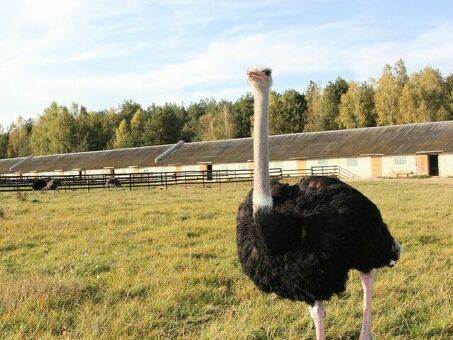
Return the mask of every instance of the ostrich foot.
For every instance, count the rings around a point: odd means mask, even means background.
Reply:
[[[322,300],[316,300],[313,306],[309,306],[309,311],[310,315],[314,321],[316,330],[316,339],[319,340],[325,340],[324,321],[325,312],[324,305]]]

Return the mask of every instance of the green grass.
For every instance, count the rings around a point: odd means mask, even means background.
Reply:
[[[128,338],[209,339],[313,339],[314,329],[305,304],[288,301],[260,293],[242,273],[236,256],[235,235],[235,217],[238,205],[251,186],[243,184],[208,188],[178,188],[129,191],[106,191],[30,194],[25,199],[18,199],[15,194],[1,194],[0,201],[0,339],[47,338],[59,337],[96,339]],[[377,275],[374,298],[373,332],[375,339],[451,339],[453,335],[453,271],[452,266],[453,244],[453,180],[417,180],[352,182],[355,186],[378,204],[393,233],[404,245],[404,253],[399,263],[394,269],[381,269]],[[329,339],[358,339],[361,320],[362,292],[357,272],[351,272],[347,291],[343,296],[334,298],[327,303],[326,329]]]

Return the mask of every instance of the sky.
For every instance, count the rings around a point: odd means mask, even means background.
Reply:
[[[416,72],[429,65],[439,69],[445,77],[453,71],[453,1],[349,0],[199,0],[193,1],[173,0],[0,0],[0,123],[5,129],[20,115],[25,118],[37,118],[52,101],[68,106],[74,102],[93,110],[116,108],[125,100],[131,99],[146,107],[154,103],[173,102],[186,105],[207,98],[235,100],[249,90],[244,75],[249,66],[269,66],[273,69],[274,89],[279,92],[292,88],[303,92],[311,79],[324,85],[340,76],[347,80],[363,81],[379,77],[385,63],[393,64],[399,57],[404,59],[409,73]]]

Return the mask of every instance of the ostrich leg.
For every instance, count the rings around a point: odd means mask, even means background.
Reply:
[[[360,277],[362,284],[364,294],[363,313],[363,319],[361,331],[359,340],[372,340],[371,331],[371,304],[372,290],[375,270],[374,269],[367,273],[360,272]]]
[[[309,311],[310,315],[314,321],[316,330],[316,339],[319,340],[325,340],[324,324],[324,320],[325,312],[324,305],[322,300],[317,300],[313,306],[309,306]]]

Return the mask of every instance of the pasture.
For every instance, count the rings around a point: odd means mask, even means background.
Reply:
[[[312,339],[315,333],[305,304],[281,300],[275,296],[261,294],[242,273],[236,256],[235,233],[235,219],[238,206],[250,188],[249,184],[202,187],[120,191],[97,190],[89,193],[81,192],[34,194],[19,198],[13,193],[0,195],[0,339],[49,338],[215,339]],[[373,332],[375,339],[452,339],[453,332],[453,179],[420,179],[416,180],[393,180],[355,181],[350,183],[377,203],[394,236],[402,242],[404,253],[396,268],[379,270],[376,279],[373,306]],[[326,306],[326,337],[333,339],[357,339],[361,324],[362,291],[357,272],[351,272],[348,288],[344,295],[333,298]]]

